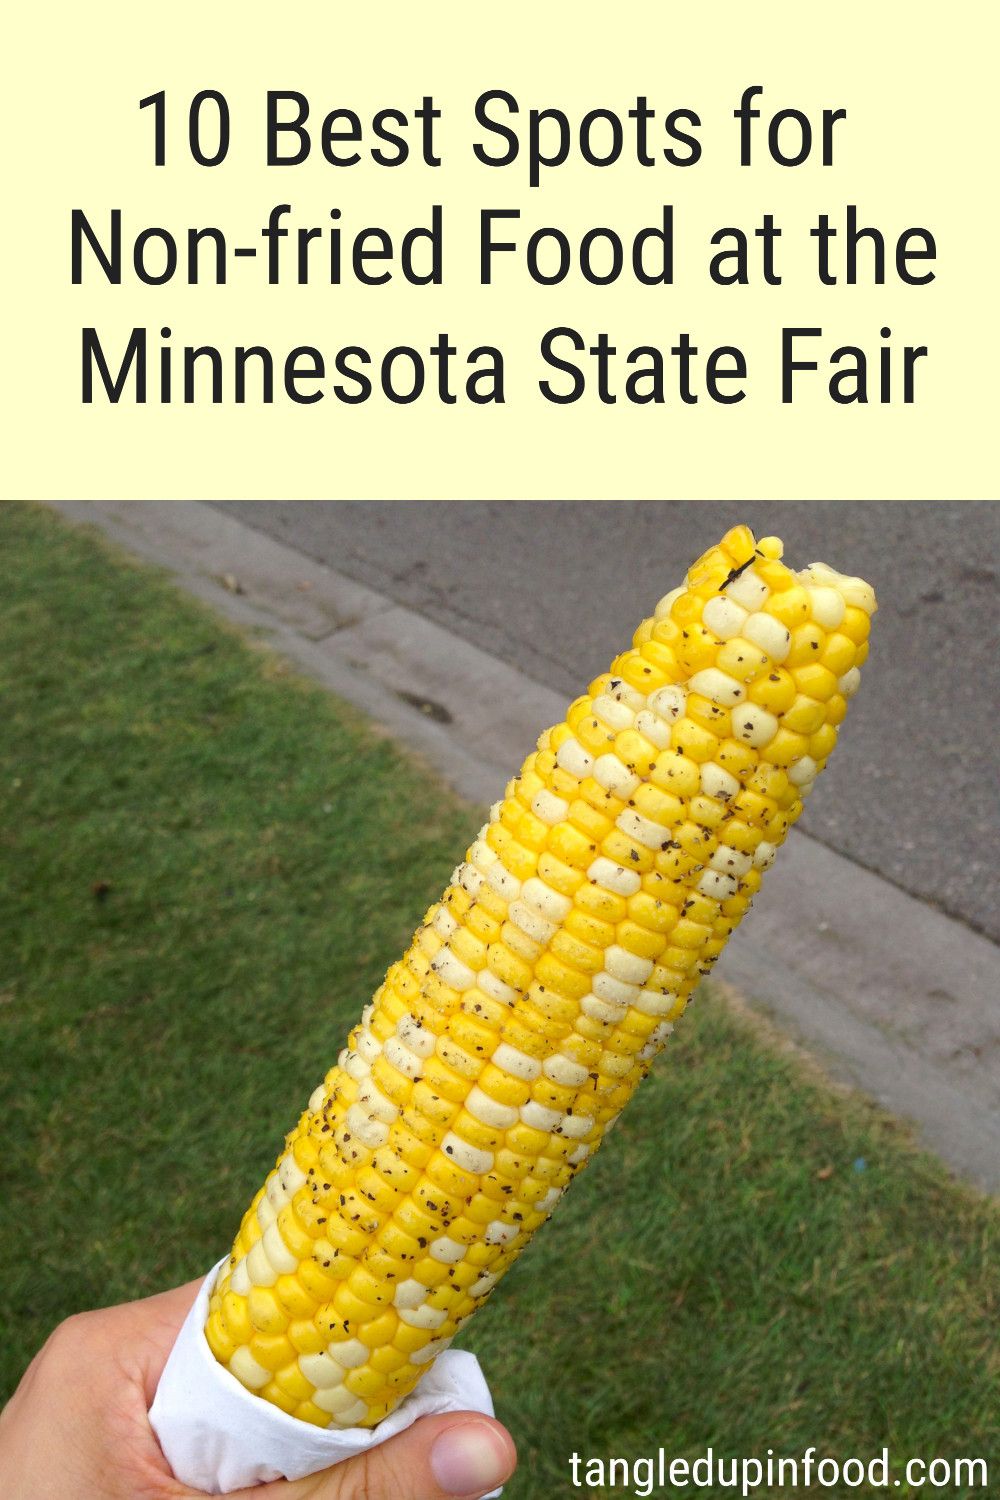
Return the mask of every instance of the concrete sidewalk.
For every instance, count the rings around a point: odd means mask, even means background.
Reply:
[[[861,1088],[890,1111],[915,1123],[921,1138],[958,1173],[992,1191],[1000,1190],[1000,951],[995,944],[814,840],[794,830],[747,923],[734,935],[716,974],[821,1057],[830,1074]],[[236,623],[253,630],[306,672],[368,714],[426,760],[460,793],[475,802],[491,803],[535,740],[539,727],[563,717],[565,699],[456,634],[212,507],[190,502],[60,502],[56,509],[76,524],[93,524],[126,549],[173,572],[178,584]]]

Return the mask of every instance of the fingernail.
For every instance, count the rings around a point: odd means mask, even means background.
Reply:
[[[483,1422],[450,1427],[438,1437],[431,1449],[430,1466],[436,1483],[448,1494],[457,1496],[480,1495],[496,1487],[507,1478],[513,1467],[513,1457],[508,1444],[496,1430]]]

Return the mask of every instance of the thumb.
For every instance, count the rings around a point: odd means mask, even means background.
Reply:
[[[283,1500],[456,1500],[475,1500],[504,1483],[516,1467],[517,1455],[512,1437],[498,1421],[470,1411],[423,1418],[389,1440],[308,1479],[265,1486],[253,1493],[257,1496]]]

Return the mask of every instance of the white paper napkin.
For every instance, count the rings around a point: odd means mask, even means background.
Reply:
[[[210,1292],[222,1261],[206,1277],[167,1361],[150,1412],[150,1422],[176,1478],[189,1486],[217,1495],[278,1478],[296,1479],[315,1473],[381,1443],[410,1426],[420,1416],[457,1411],[473,1411],[493,1416],[493,1402],[476,1357],[465,1351],[447,1350],[441,1353],[413,1391],[374,1429],[321,1429],[302,1422],[245,1389],[213,1356],[204,1335]]]

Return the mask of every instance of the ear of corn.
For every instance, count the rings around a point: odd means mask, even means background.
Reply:
[[[317,1426],[374,1426],[409,1391],[517,1257],[615,1120],[744,913],[831,751],[865,657],[874,596],[870,586],[817,564],[795,575],[781,561],[781,544],[739,527],[699,560],[635,633],[634,642],[538,742],[400,961],[393,965],[249,1208],[211,1299],[206,1335],[214,1354],[247,1388]]]

